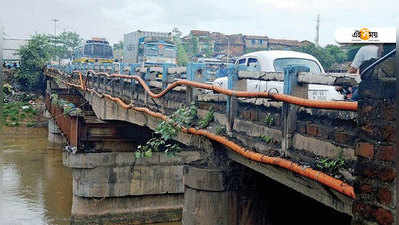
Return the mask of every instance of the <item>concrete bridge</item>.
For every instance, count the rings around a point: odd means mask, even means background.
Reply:
[[[155,68],[141,69],[134,66],[116,71],[99,66],[76,68],[46,68],[45,73],[47,78],[46,105],[54,120],[50,121],[49,138],[66,144],[64,156],[64,165],[73,168],[73,198],[72,216],[75,224],[98,223],[137,224],[183,220],[183,224],[349,224],[392,224],[396,223],[396,172],[394,140],[395,131],[394,120],[395,82],[392,57],[387,57],[362,76],[360,87],[361,100],[357,102],[338,102],[307,100],[307,84],[345,85],[359,82],[353,76],[341,74],[318,75],[303,73],[293,68],[283,73],[266,73],[232,70],[229,74],[230,90],[219,88],[203,82],[203,71],[199,65],[192,65],[186,68]],[[286,93],[245,92],[245,82],[249,79],[280,80],[286,83]],[[311,205],[326,217],[322,222],[315,220],[314,211],[310,212],[305,208]],[[186,80],[174,79],[186,76]]]

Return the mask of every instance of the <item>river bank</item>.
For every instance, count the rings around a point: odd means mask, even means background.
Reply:
[[[2,98],[3,104],[0,110],[0,126],[2,125],[8,127],[47,127],[48,118],[45,117],[45,110],[44,99],[40,92],[34,91],[23,90],[16,80],[15,77],[16,70],[10,69],[5,69],[4,72],[4,83],[2,89],[4,100]]]

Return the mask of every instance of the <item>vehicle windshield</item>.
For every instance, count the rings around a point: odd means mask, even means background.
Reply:
[[[306,59],[296,58],[280,58],[274,60],[274,67],[277,73],[278,72],[284,72],[284,68],[290,66],[304,66],[309,68],[311,73],[320,73],[322,72],[320,67],[319,66],[315,61]]]

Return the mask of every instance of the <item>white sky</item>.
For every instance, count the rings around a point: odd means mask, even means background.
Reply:
[[[57,31],[73,31],[78,33],[85,39],[93,37],[105,37],[113,43],[123,39],[123,34],[139,29],[151,31],[171,31],[174,26],[178,27],[185,35],[192,29],[197,29],[222,32],[228,34],[236,33],[260,35],[266,35],[272,38],[280,38],[315,41],[315,33],[316,17],[319,12],[321,16],[320,31],[320,45],[335,43],[334,36],[336,28],[343,27],[391,27],[399,24],[399,4],[398,0],[285,0],[12,0],[1,0],[0,17],[6,33],[10,37],[28,37],[35,32],[42,33],[54,33],[54,24],[51,20],[55,18],[60,20],[57,24]]]

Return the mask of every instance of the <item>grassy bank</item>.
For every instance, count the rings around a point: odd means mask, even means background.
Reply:
[[[26,102],[22,102],[19,101],[15,102],[4,103],[1,108],[0,117],[0,122],[2,125],[9,126],[24,126],[31,127],[36,125],[38,120],[39,114],[38,110],[34,108],[33,107],[33,106]]]

